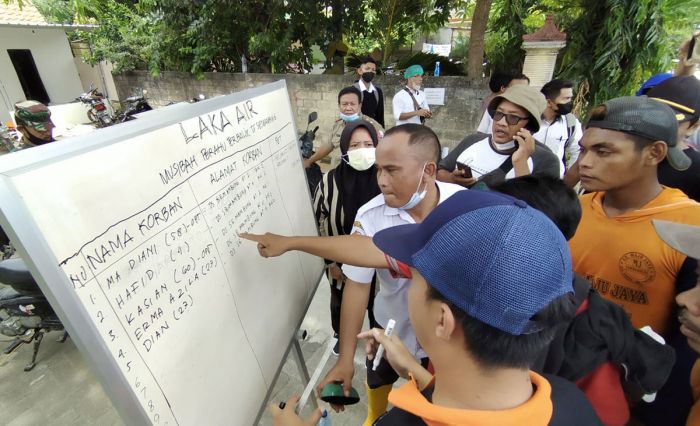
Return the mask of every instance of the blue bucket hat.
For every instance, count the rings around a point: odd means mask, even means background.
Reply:
[[[404,78],[406,79],[419,75],[423,75],[424,73],[422,66],[418,65],[412,65],[408,67],[407,67],[405,71],[404,72]]]
[[[415,268],[436,291],[469,316],[511,335],[528,334],[542,330],[532,317],[551,302],[561,296],[572,292],[572,265],[567,243],[561,232],[543,213],[530,207],[524,202],[503,194],[484,191],[465,191],[458,192],[436,207],[422,223],[397,226],[378,232],[372,241],[389,256]]]

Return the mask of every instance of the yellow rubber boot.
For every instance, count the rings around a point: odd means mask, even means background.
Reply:
[[[379,417],[386,412],[388,403],[388,395],[392,389],[392,385],[388,384],[375,389],[371,389],[366,384],[367,395],[368,414],[363,426],[372,426]]]

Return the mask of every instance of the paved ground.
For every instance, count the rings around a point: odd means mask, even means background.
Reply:
[[[86,366],[80,353],[70,339],[64,343],[56,342],[61,333],[54,332],[47,335],[42,343],[37,366],[30,372],[24,372],[23,367],[31,359],[32,347],[26,345],[8,356],[0,353],[0,424],[13,426],[28,425],[122,425],[122,421],[94,375]],[[328,307],[330,295],[325,279],[320,285],[302,327],[310,334],[301,346],[311,375],[320,360],[326,342],[332,334]],[[356,373],[353,385],[361,395],[361,401],[358,405],[350,407],[343,413],[332,415],[333,426],[360,425],[366,415],[363,356],[359,351],[356,355]],[[286,400],[289,395],[302,392],[304,387],[293,359],[289,357],[283,368],[271,397],[272,401]],[[270,417],[265,414],[260,425],[271,425]],[[325,369],[330,368],[335,360],[332,356]],[[1,341],[0,346],[4,347],[8,343]]]

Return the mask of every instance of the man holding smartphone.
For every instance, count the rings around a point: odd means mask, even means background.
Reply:
[[[537,89],[523,85],[517,85],[508,88],[504,93],[494,98],[490,103],[487,110],[493,119],[491,135],[479,133],[467,137],[439,163],[438,180],[470,187],[479,182],[490,185],[518,176],[531,175],[560,177],[559,159],[544,145],[535,141],[532,135],[540,129],[540,118],[546,106],[545,98]]]

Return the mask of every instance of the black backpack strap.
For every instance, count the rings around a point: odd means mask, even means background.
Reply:
[[[512,155],[511,155],[507,157],[507,159],[497,168],[500,169],[505,175],[513,169]]]

